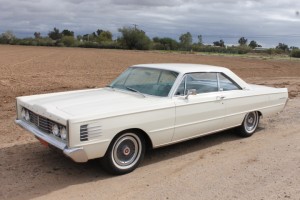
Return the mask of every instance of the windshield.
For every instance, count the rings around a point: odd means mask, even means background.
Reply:
[[[131,67],[124,72],[109,85],[111,87],[140,93],[145,94],[164,97],[168,96],[169,93],[179,73],[171,71],[159,69],[145,68],[139,67]]]

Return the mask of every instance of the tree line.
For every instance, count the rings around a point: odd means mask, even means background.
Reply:
[[[113,35],[110,31],[99,29],[94,32],[82,35],[77,35],[76,38],[73,31],[66,29],[61,31],[56,27],[49,31],[47,35],[43,37],[40,32],[33,32],[34,37],[22,38],[18,38],[10,31],[6,31],[0,35],[0,44],[22,45],[43,46],[75,47],[94,48],[120,49],[151,50],[184,51],[207,52],[221,53],[244,54],[251,52],[251,51],[262,52],[270,54],[288,54],[293,57],[300,57],[300,51],[298,47],[291,46],[291,47],[283,43],[279,43],[275,48],[268,49],[264,48],[254,40],[251,40],[248,44],[248,40],[244,37],[239,38],[237,46],[230,46],[225,44],[224,40],[215,41],[209,45],[205,45],[203,42],[202,35],[198,35],[197,40],[199,41],[193,42],[192,34],[189,32],[184,33],[179,36],[178,41],[168,37],[155,37],[151,39],[148,37],[144,31],[135,27],[127,27],[119,28],[118,30],[122,35],[116,39],[113,39]]]

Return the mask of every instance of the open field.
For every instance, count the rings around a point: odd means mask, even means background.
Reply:
[[[12,46],[0,45],[0,174],[0,199],[145,199],[285,199],[300,199],[300,60],[278,59],[265,59],[244,57],[152,52],[136,51],[90,49]],[[63,155],[45,148],[29,133],[18,127],[14,124],[15,114],[15,97],[19,96],[104,86],[130,65],[142,63],[196,63],[216,65],[228,67],[245,80],[250,83],[289,88],[289,95],[291,99],[286,108],[281,114],[268,118],[262,119],[258,132],[251,138],[242,139],[236,136],[231,130],[178,144],[150,151],[141,166],[131,174],[116,177],[108,175],[100,169],[96,160],[83,164],[77,164],[67,159]]]

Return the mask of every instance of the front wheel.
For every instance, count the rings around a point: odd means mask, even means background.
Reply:
[[[137,168],[140,163],[143,159],[145,152],[145,144],[144,139],[141,134],[127,132],[129,133],[124,133],[118,136],[114,139],[110,145],[106,154],[102,160],[102,164],[107,171],[113,174],[119,175],[128,173],[132,171]]]
[[[250,137],[255,132],[257,128],[259,123],[259,119],[260,117],[258,112],[256,111],[248,113],[247,113],[245,117],[243,122],[239,128],[239,135],[243,137]]]

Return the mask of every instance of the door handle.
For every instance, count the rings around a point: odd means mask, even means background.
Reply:
[[[222,95],[221,96],[217,96],[216,99],[218,100],[222,100],[226,97]]]

